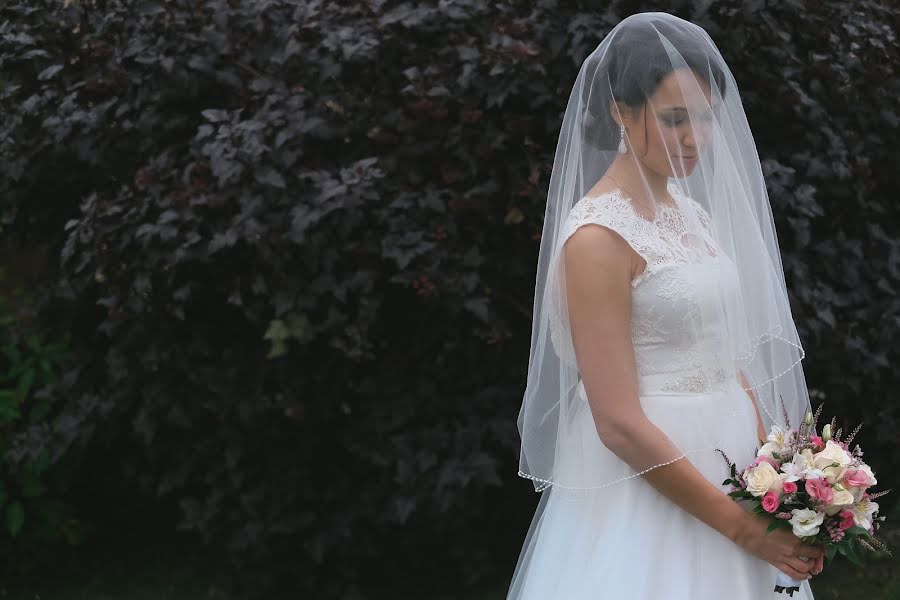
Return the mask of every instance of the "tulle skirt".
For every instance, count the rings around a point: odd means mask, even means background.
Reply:
[[[574,497],[565,489],[552,486],[544,490],[526,536],[506,599],[512,600],[813,600],[813,596],[808,580],[791,596],[773,591],[778,569],[744,550],[661,494],[640,475],[601,489],[579,491]],[[757,445],[755,412],[745,391],[736,383],[723,394],[642,394],[641,401],[647,416],[681,448],[701,446],[712,428],[727,427],[725,453],[740,469],[752,462]],[[722,482],[731,476],[720,453],[709,450],[684,456],[711,482],[727,492]],[[723,400],[733,402],[744,418],[722,419]],[[594,428],[588,407],[584,408],[585,427]],[[621,460],[607,452],[603,460]]]

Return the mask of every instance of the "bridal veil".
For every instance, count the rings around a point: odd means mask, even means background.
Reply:
[[[710,443],[687,447],[672,443],[669,452],[627,457],[616,469],[594,459],[576,418],[585,398],[578,393],[583,373],[593,366],[577,362],[567,308],[563,246],[569,233],[570,213],[585,198],[621,151],[642,154],[652,145],[657,154],[640,160],[642,189],[625,191],[653,214],[666,210],[672,199],[682,199],[680,248],[647,264],[646,281],[673,265],[689,265],[709,275],[702,290],[685,290],[690,301],[681,325],[685,339],[692,340],[690,359],[700,381],[743,374],[752,392],[767,433],[774,424],[798,427],[810,405],[801,363],[804,353],[791,313],[776,233],[760,162],[734,77],[705,29],[665,12],[632,14],[616,25],[583,62],[567,101],[551,173],[537,267],[531,341],[526,387],[518,420],[521,442],[519,475],[532,481],[537,492],[554,485],[572,491],[610,486],[696,452],[715,452],[718,432],[709,432]],[[616,404],[628,399],[592,398],[589,409],[596,424],[615,417]],[[731,261],[738,278],[717,274],[712,257]],[[637,120],[644,124],[640,140],[620,124]],[[668,87],[664,103],[656,100],[662,82]],[[660,194],[660,173],[670,194]],[[603,383],[595,381],[590,393],[597,394]],[[652,218],[645,233],[653,231]]]

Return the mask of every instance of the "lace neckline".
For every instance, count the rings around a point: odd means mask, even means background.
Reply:
[[[667,188],[674,202],[672,203],[665,202],[659,204],[652,219],[647,217],[638,211],[635,206],[635,202],[620,187],[616,187],[608,191],[593,195],[585,194],[584,199],[595,199],[610,196],[626,203],[637,217],[651,224],[655,224],[661,220],[664,214],[671,212],[681,213],[679,198],[680,192],[674,184],[668,183]]]

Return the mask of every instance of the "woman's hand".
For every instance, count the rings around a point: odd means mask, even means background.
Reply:
[[[767,533],[766,530],[771,520],[754,513],[747,512],[747,519],[741,534],[736,538],[736,542],[751,554],[773,565],[787,575],[795,579],[804,580],[820,573],[824,565],[825,544],[811,545],[802,541],[787,529],[779,528]],[[801,560],[799,556],[806,556],[809,560]]]

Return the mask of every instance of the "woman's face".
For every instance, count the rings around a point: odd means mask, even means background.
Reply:
[[[712,104],[709,85],[691,69],[679,69],[670,73],[663,79],[655,92],[639,111],[621,113],[626,127],[626,140],[635,156],[648,168],[664,176],[680,178],[689,175],[699,162],[699,154],[710,141],[713,123]]]

